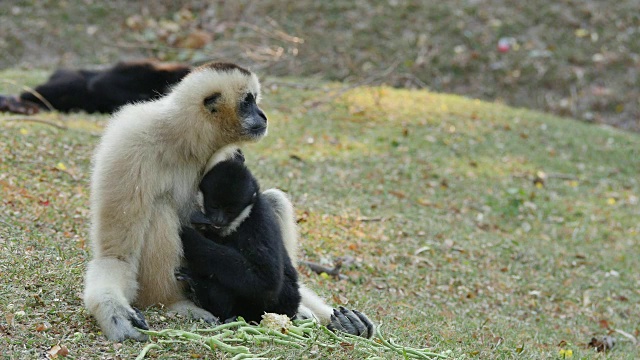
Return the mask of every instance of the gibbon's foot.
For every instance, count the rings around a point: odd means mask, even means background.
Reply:
[[[134,307],[132,307],[135,313],[131,316],[130,317],[131,324],[135,327],[144,330],[149,330],[148,324],[147,324],[145,319],[144,316],[140,310]]]
[[[143,342],[148,340],[148,336],[138,331],[137,329],[149,330],[149,328],[142,313],[137,308],[131,307],[133,308],[126,309],[124,314],[114,314],[110,317],[108,326],[103,326],[104,332],[108,339],[112,341],[121,342],[128,338]]]
[[[195,319],[201,319],[208,323],[217,325],[221,324],[220,320],[215,316],[208,311],[199,307],[194,303],[190,300],[182,300],[173,304],[169,307],[170,311],[177,314]]]
[[[365,315],[356,310],[349,310],[341,306],[339,309],[333,309],[333,315],[331,315],[330,322],[327,328],[333,331],[340,331],[370,339],[374,334],[374,325]]]
[[[0,95],[0,112],[6,112],[18,114],[31,115],[39,112],[40,108],[35,104],[28,101],[24,101],[14,96],[10,96]]]

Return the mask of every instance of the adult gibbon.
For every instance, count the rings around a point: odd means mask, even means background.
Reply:
[[[7,111],[20,112],[19,104],[23,107],[36,106],[42,109],[48,109],[48,105],[61,112],[68,112],[81,110],[91,113],[113,113],[124,105],[136,102],[152,100],[160,97],[168,93],[170,89],[192,70],[190,66],[181,64],[162,63],[148,60],[119,62],[112,67],[104,70],[78,70],[62,69],[55,71],[45,83],[38,86],[34,89],[38,96],[30,92],[23,92],[19,98],[13,99],[15,103],[13,107],[7,106]]]
[[[182,224],[187,224],[194,206],[198,183],[210,165],[233,156],[239,144],[258,140],[267,133],[267,118],[258,105],[260,98],[260,85],[256,75],[234,64],[210,63],[194,69],[165,96],[153,101],[125,106],[114,115],[106,129],[94,155],[90,199],[92,227],[90,235],[93,253],[85,278],[84,303],[109,340],[119,341],[129,338],[144,340],[148,337],[135,329],[148,327],[142,315],[132,304],[142,307],[162,303],[172,311],[214,322],[215,317],[186,298],[181,285],[175,277],[175,270],[180,267],[183,254],[179,233]],[[347,310],[337,311],[330,307],[312,291],[300,285],[302,301],[297,314],[302,317],[316,317],[323,323],[354,334],[371,334],[364,331],[370,323],[363,315]],[[297,232],[293,208],[289,200],[278,193],[266,191],[262,195],[273,200],[288,254],[295,267],[297,260]]]
[[[84,302],[110,340],[130,338],[145,340],[146,336],[137,331],[133,326],[144,327],[144,319],[130,304],[145,306],[161,303],[178,312],[213,321],[213,315],[185,299],[182,288],[173,273],[181,264],[182,250],[179,234],[181,222],[188,221],[197,187],[211,157],[224,158],[239,143],[258,140],[267,133],[267,118],[257,104],[260,98],[260,85],[256,75],[236,65],[223,63],[212,63],[197,68],[180,82],[168,95],[157,100],[123,107],[111,120],[95,153],[91,183],[91,202],[93,259],[89,262],[85,282]]]
[[[241,160],[228,160],[217,163],[205,176],[199,186],[203,196],[204,216],[199,230],[186,226],[182,227],[181,237],[187,266],[177,275],[188,282],[195,302],[223,321],[236,316],[241,316],[247,321],[259,322],[265,312],[283,314],[293,318],[296,314],[301,300],[298,284],[298,275],[288,255],[273,204],[261,194],[258,182]]]

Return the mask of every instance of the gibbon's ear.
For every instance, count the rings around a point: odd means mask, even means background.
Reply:
[[[203,104],[206,109],[211,113],[213,113],[217,112],[217,104],[219,100],[221,97],[221,93],[217,92],[209,96],[204,99]]]

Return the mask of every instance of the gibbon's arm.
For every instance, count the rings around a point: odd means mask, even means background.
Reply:
[[[268,253],[270,266],[260,266],[251,262],[237,250],[231,247],[225,246],[208,239],[192,228],[184,227],[181,236],[183,243],[184,255],[187,260],[189,270],[195,275],[205,277],[213,276],[224,286],[241,296],[252,296],[258,293],[265,293],[274,289],[283,281],[283,266],[272,266],[273,263],[280,264],[280,255],[275,252]]]

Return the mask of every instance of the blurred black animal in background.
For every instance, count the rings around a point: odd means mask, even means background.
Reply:
[[[0,111],[24,114],[32,114],[42,110],[54,109],[62,112],[83,111],[90,113],[113,113],[122,106],[129,103],[151,100],[167,93],[173,85],[177,83],[191,71],[191,66],[182,64],[162,63],[151,60],[120,62],[110,68],[103,70],[75,70],[61,69],[54,72],[46,83],[36,86],[35,93],[29,92],[22,92],[19,97],[0,95]]]

